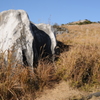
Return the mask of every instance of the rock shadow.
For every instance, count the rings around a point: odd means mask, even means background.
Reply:
[[[52,43],[50,42],[52,42],[49,35],[45,32],[42,30],[41,30],[36,26],[32,23],[31,22],[31,27],[33,32],[34,42],[33,40],[33,45],[34,59],[33,63],[35,63],[32,65],[37,66],[38,65],[38,61],[41,59],[47,59],[48,61],[52,61],[53,57],[52,52],[54,51],[51,49]]]
[[[57,45],[55,51],[55,60],[59,60],[58,59],[61,53],[68,51],[69,51],[69,50],[71,46],[72,45],[67,45],[60,41],[57,41]]]

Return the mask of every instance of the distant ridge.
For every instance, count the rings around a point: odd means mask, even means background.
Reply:
[[[84,19],[86,20],[81,20],[73,22],[72,23],[74,24],[82,22],[88,21],[90,20]]]
[[[97,22],[92,22],[92,21],[85,19],[86,20],[81,20],[73,22],[66,23],[68,24],[66,25],[79,25],[88,24],[95,23]]]

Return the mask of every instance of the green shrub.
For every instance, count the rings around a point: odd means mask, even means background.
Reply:
[[[94,23],[88,20],[83,21],[85,22],[80,22],[76,24],[80,25],[89,24]]]

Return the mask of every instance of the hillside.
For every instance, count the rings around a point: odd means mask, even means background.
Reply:
[[[58,34],[56,39],[65,44],[60,45],[62,54],[61,52],[59,59],[56,63],[57,71],[58,69],[57,74],[63,81],[55,86],[55,88],[51,89],[44,90],[44,92],[35,100],[86,100],[81,98],[85,97],[92,93],[99,92],[100,90],[100,85],[99,87],[100,81],[99,82],[100,74],[100,35],[100,24],[99,24],[95,23],[97,24],[75,25],[63,25],[60,27],[64,27],[68,29],[69,31],[69,33]],[[100,98],[93,97],[91,100],[99,100]]]
[[[10,59],[8,65],[6,66],[3,60],[4,54],[0,55],[0,67],[1,65],[0,72],[0,100],[88,100],[84,98],[86,97],[92,93],[99,92],[100,90],[100,39],[100,24],[96,23],[92,24],[80,25],[62,25],[61,27],[67,28],[69,32],[67,33],[57,34],[58,46],[59,50],[60,54],[56,55],[56,59],[54,63],[51,63],[43,60],[43,59],[39,61],[38,67],[34,70],[34,74],[30,68],[31,67],[24,66],[17,64],[18,67],[14,68],[13,69],[10,60],[14,58],[8,58]],[[98,97],[94,97],[90,100],[99,100],[100,98]]]

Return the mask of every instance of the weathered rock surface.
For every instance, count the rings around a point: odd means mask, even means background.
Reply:
[[[64,28],[65,27],[53,26],[55,28],[53,29],[55,34],[60,34],[65,33],[69,33],[68,29]]]
[[[43,24],[36,25],[36,26],[32,23],[31,23],[27,14],[24,10],[9,10],[0,13],[0,50],[1,52],[5,52],[6,58],[7,61],[8,50],[12,51],[13,49],[13,56],[14,60],[17,60],[21,62],[19,63],[25,64],[31,66],[33,66],[33,63],[38,60],[38,59],[40,55],[40,47],[43,47],[45,43],[45,47],[43,49],[45,48],[45,50],[43,50],[47,52],[47,54],[54,54],[54,50],[56,45],[56,39],[51,29],[51,26]]]
[[[100,92],[96,92],[96,93],[91,94],[86,97],[87,100],[92,98],[93,96],[98,97],[100,97]],[[100,98],[98,99],[99,100]]]

